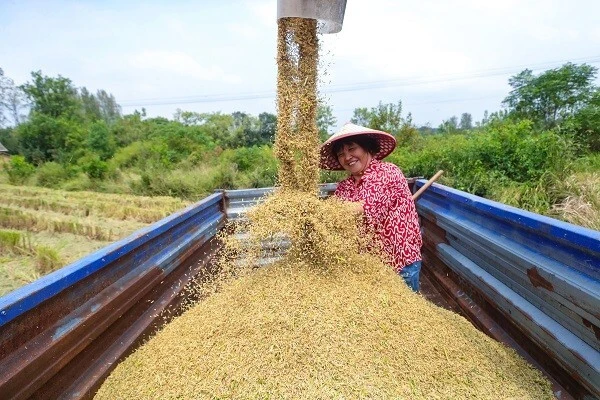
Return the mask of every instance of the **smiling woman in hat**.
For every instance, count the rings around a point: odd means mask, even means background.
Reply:
[[[333,135],[320,148],[320,165],[322,169],[333,170],[346,170],[350,176],[339,183],[334,195],[344,200],[355,202],[359,211],[364,214],[366,223],[378,236],[384,251],[393,267],[413,291],[419,292],[419,275],[421,267],[421,251],[422,241],[415,204],[402,171],[394,164],[380,161],[394,150],[397,141],[391,134],[349,123]]]

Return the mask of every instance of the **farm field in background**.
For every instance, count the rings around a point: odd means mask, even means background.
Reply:
[[[111,243],[125,237],[139,229],[189,205],[188,201],[167,197],[148,197],[87,192],[70,192],[43,188],[0,184],[0,296],[13,290]]]

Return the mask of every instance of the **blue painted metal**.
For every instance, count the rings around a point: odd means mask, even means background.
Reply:
[[[213,256],[218,249],[215,233],[224,226],[226,216],[230,219],[238,218],[274,188],[221,191],[194,205],[0,299],[0,392],[6,397],[76,398],[89,397],[114,366],[158,321],[161,312],[180,303],[184,286],[197,274],[209,273]],[[474,290],[542,349],[544,356],[556,360],[571,378],[585,387],[588,393],[598,394],[600,316],[600,233],[506,206],[435,184],[418,200],[417,207],[426,228],[424,234],[424,254],[429,264],[423,267],[436,286],[448,276],[439,267],[448,268],[448,274],[459,276],[461,281],[443,283],[459,308],[469,307],[467,316],[485,332],[517,348],[520,341],[514,342],[490,316],[473,301],[470,290]],[[335,190],[335,183],[321,186],[320,196],[328,196]],[[570,396],[562,393],[556,397],[567,400]],[[422,180],[416,183],[415,190],[426,182]]]
[[[45,393],[55,393],[57,397],[66,396],[65,388],[70,386],[79,393],[83,390],[90,396],[95,386],[112,369],[112,364],[106,364],[107,357],[121,357],[135,342],[137,338],[162,318],[156,311],[180,302],[176,299],[195,275],[201,272],[199,265],[208,265],[217,246],[214,237],[225,224],[222,194],[215,194],[199,202],[80,260],[0,299],[2,314],[0,331],[0,393],[9,398],[26,398],[37,392],[46,398]],[[151,305],[157,298],[162,304]],[[79,377],[79,384],[71,382]],[[84,354],[93,354],[92,359]]]
[[[441,263],[461,277],[476,291],[522,331],[577,381],[596,396],[600,395],[600,232],[577,226],[508,206],[436,184],[424,193],[417,203],[417,209],[426,226],[435,227],[436,233],[424,232],[427,255],[432,263]],[[416,182],[416,189],[425,184],[424,179]]]
[[[269,187],[267,188],[229,190],[221,190],[225,197],[225,206],[227,214],[227,218],[230,220],[236,220],[242,217],[247,210],[257,204],[266,196],[274,192],[277,188],[273,187]],[[319,184],[319,197],[326,197],[332,194],[337,186],[335,183]]]
[[[0,327],[13,319],[85,278],[107,266],[122,257],[137,250],[145,244],[159,236],[166,233],[186,220],[192,218],[197,214],[218,204],[223,198],[218,194],[214,194],[204,200],[151,225],[137,231],[128,237],[112,244],[52,273],[47,275],[0,298]],[[150,254],[137,252],[136,263]]]

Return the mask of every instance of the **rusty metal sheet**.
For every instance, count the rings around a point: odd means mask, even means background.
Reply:
[[[447,231],[447,239],[451,246],[469,258],[495,277],[526,298],[562,324],[568,326],[570,330],[577,331],[580,337],[597,350],[600,350],[600,345],[594,331],[582,323],[583,317],[594,326],[600,326],[600,321],[596,315],[600,309],[600,282],[592,279],[586,275],[545,255],[541,255],[520,243],[516,243],[502,235],[501,231],[484,228],[471,221],[465,221],[444,210],[440,210],[437,217],[438,225]],[[421,207],[430,207],[425,201]]]
[[[461,277],[480,296],[499,310],[545,353],[537,356],[554,359],[563,370],[557,374],[568,374],[576,382],[595,395],[600,395],[600,347],[598,335],[600,331],[600,232],[576,226],[528,212],[436,184],[417,201],[417,209],[423,222],[425,253]],[[423,185],[425,181],[417,181],[415,188]],[[432,267],[424,264],[424,271]]]
[[[102,352],[115,347],[120,348],[146,325],[137,319],[148,320],[148,312],[131,311],[149,309],[154,301],[173,295],[177,290],[162,284],[166,281],[179,282],[189,279],[181,275],[187,273],[182,267],[193,256],[199,257],[198,251],[207,243],[212,242],[216,232],[224,226],[225,216],[222,210],[222,195],[215,194],[120,241],[56,272],[45,278],[0,299],[5,314],[0,327],[0,393],[8,398],[27,398],[35,393],[46,393],[45,386],[50,382],[58,382],[55,387],[68,387],[71,381],[82,377],[63,373],[76,359],[81,371],[86,369],[85,364],[109,357]],[[125,322],[138,329],[113,338],[114,346],[104,346],[94,359],[85,360],[78,356],[103,336],[115,331],[116,326]],[[101,374],[87,375],[86,384],[93,386],[94,382],[87,381]]]

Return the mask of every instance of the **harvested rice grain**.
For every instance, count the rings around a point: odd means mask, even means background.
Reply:
[[[547,380],[510,349],[481,333],[462,317],[438,307],[408,289],[390,269],[367,254],[354,257],[355,268],[332,268],[326,273],[316,274],[311,267],[300,262],[273,264],[233,281],[174,321],[115,369],[98,393],[98,399],[170,399],[181,398],[212,399],[340,399],[344,398],[411,399],[552,399],[552,392]]]
[[[277,81],[277,132],[275,141],[274,152],[280,163],[278,180],[282,187],[315,193],[319,178],[318,157],[319,139],[316,119],[317,113],[317,81],[318,51],[317,22],[311,19],[295,18],[281,18],[278,23],[277,62],[278,66]]]

